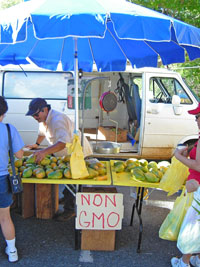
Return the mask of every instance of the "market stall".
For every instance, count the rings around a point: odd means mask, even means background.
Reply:
[[[134,210],[136,210],[139,220],[139,235],[137,248],[137,252],[140,252],[141,243],[143,227],[141,213],[142,215],[142,204],[144,193],[144,188],[159,188],[159,182],[154,182],[156,181],[149,182],[144,178],[142,182],[142,177],[137,176],[137,171],[134,175],[131,170],[135,169],[136,171],[143,169],[143,171],[153,172],[152,166],[156,167],[155,162],[149,162],[145,160],[130,159],[128,160],[116,160],[100,161],[100,166],[105,166],[106,174],[97,176],[92,178],[79,179],[65,178],[45,178],[47,177],[39,178],[33,177],[25,178],[21,178],[24,185],[24,190],[22,200],[22,214],[24,218],[32,216],[36,213],[37,218],[45,219],[52,218],[58,209],[58,188],[59,184],[63,184],[67,186],[71,185],[75,187],[76,194],[84,191],[83,186],[89,187],[92,191],[95,187],[108,188],[116,188],[119,186],[137,187],[137,197],[133,205],[131,220],[131,225],[133,220]],[[75,230],[75,247],[76,249],[80,248],[80,229]],[[157,171],[163,169],[163,173],[168,168],[160,165],[157,167]],[[125,167],[119,170],[121,164]],[[94,164],[88,166],[96,168]],[[98,192],[98,196],[104,193]],[[119,193],[115,192],[116,196]],[[29,164],[27,168],[30,168]],[[36,200],[34,198],[36,194]],[[112,239],[114,240],[114,235]]]

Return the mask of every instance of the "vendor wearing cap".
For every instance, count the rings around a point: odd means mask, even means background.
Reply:
[[[41,98],[35,98],[30,102],[28,111],[25,116],[31,116],[38,121],[39,125],[39,130],[37,139],[35,144],[30,145],[26,146],[31,149],[38,148],[44,139],[46,138],[50,145],[50,146],[35,153],[37,163],[40,162],[46,155],[50,154],[54,154],[57,156],[62,156],[67,154],[66,143],[71,143],[73,135],[74,127],[73,123],[67,115],[58,111],[51,109],[51,105],[50,107],[45,100]]]
[[[68,154],[67,152],[66,143],[72,143],[74,128],[74,124],[66,114],[62,113],[51,108],[44,99],[40,98],[35,98],[30,102],[28,111],[25,116],[31,116],[38,121],[39,125],[39,130],[37,139],[35,144],[26,146],[31,149],[38,148],[44,139],[46,138],[50,145],[50,146],[46,148],[34,153],[37,162],[40,162],[45,156],[49,154],[53,154],[57,156],[63,156]],[[65,188],[63,192],[64,196],[63,200],[64,202],[64,212],[60,214],[58,212],[56,219],[59,221],[64,221],[70,218],[75,215],[74,210],[74,198],[69,191]],[[88,140],[84,136],[84,143],[83,152],[85,156],[93,153]]]

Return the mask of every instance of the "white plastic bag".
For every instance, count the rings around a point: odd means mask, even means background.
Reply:
[[[187,254],[200,253],[200,186],[198,190],[198,191],[194,193],[194,199],[191,206],[188,210],[185,217],[180,230],[177,242],[177,246],[179,249],[183,254]]]

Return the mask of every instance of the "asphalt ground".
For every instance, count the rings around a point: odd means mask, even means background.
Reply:
[[[137,249],[139,225],[138,219],[135,213],[133,222],[133,226],[130,226],[130,220],[132,207],[134,199],[130,196],[130,187],[117,187],[118,192],[124,193],[124,217],[121,230],[116,231],[116,247],[114,251],[97,251],[75,250],[75,234],[74,227],[75,223],[73,218],[66,222],[58,222],[53,219],[45,220],[38,219],[34,217],[26,219],[23,219],[20,214],[13,210],[11,212],[16,229],[16,236],[19,260],[14,266],[18,266],[51,267],[55,266],[59,267],[76,266],[80,267],[101,266],[108,266],[151,267],[156,266],[163,267],[171,266],[170,261],[171,257],[180,255],[175,242],[163,240],[159,238],[158,233],[160,226],[172,207],[174,201],[178,194],[168,197],[166,193],[160,190],[154,190],[150,195],[148,200],[143,205],[142,213],[143,227],[143,231],[141,247],[141,252],[137,253]],[[4,252],[5,242],[1,233],[0,235],[0,267],[12,266],[14,263],[9,263]]]

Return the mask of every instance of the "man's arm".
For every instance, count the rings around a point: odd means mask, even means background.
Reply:
[[[39,147],[39,146],[45,138],[45,136],[42,136],[38,135],[37,139],[35,144],[30,145],[26,145],[25,147],[30,149],[34,149]]]
[[[55,153],[62,150],[66,147],[66,143],[60,142],[55,143],[54,145],[50,146],[49,147],[42,150],[34,153],[34,154],[36,157],[36,162],[40,162],[46,155]]]

